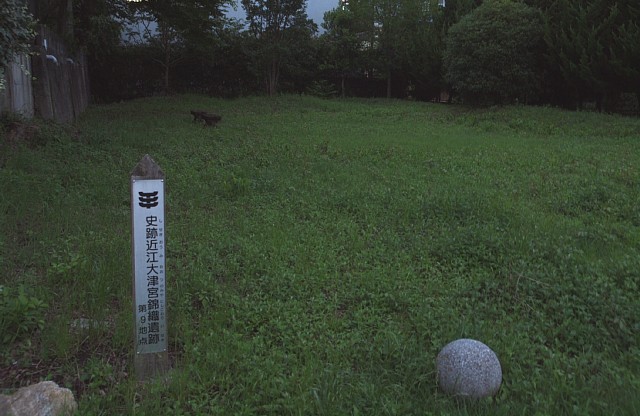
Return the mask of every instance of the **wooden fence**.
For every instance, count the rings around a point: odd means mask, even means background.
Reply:
[[[0,92],[0,111],[6,111],[19,114],[28,118],[33,117],[34,113],[34,109],[32,85],[30,76],[31,70],[31,61],[28,55],[22,55],[16,57],[4,71],[5,89]]]
[[[90,95],[87,61],[85,54],[71,52],[58,36],[44,27],[40,25],[36,38],[36,43],[29,63],[27,57],[21,58],[6,70],[6,89],[0,95],[0,110],[20,113],[27,117],[35,115],[45,119],[49,119],[64,123],[73,121],[88,107]],[[22,69],[30,70],[30,74]]]

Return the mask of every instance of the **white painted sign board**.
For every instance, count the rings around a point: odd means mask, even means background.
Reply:
[[[135,311],[136,354],[166,352],[168,343],[166,312],[165,273],[165,223],[164,200],[164,179],[143,180],[132,179],[132,214],[135,291]]]

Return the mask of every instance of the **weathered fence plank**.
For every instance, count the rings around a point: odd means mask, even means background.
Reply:
[[[0,92],[0,111],[6,111],[20,114],[25,117],[29,118],[34,115],[33,94],[31,80],[31,62],[29,56],[25,55],[21,55],[15,57],[13,62],[4,70],[5,78],[5,89]]]
[[[90,95],[87,59],[83,53],[77,53],[70,51],[59,37],[44,26],[39,26],[37,34],[34,52],[30,58],[26,56],[17,58],[17,62],[5,70],[7,77],[7,87],[4,92],[0,93],[0,111],[18,112],[27,117],[36,115],[44,119],[50,119],[59,122],[72,122],[88,107]],[[27,69],[26,73],[23,68]]]

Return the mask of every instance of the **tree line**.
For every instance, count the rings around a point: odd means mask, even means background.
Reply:
[[[584,102],[594,102],[598,110],[614,109],[623,95],[640,97],[640,3],[636,0],[339,0],[318,27],[306,14],[307,0],[241,0],[237,6],[233,0],[36,0],[36,19],[64,35],[71,44],[89,54],[94,97],[106,101],[167,92],[194,91],[224,96],[264,93],[296,92],[328,96],[380,96],[439,101],[443,96],[471,104],[488,105],[518,102],[579,108]],[[238,20],[228,18],[228,7],[239,7],[247,18]]]

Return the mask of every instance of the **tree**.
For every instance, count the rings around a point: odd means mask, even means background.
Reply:
[[[361,46],[361,42],[358,36],[357,24],[354,13],[350,9],[343,7],[339,7],[325,13],[323,27],[326,32],[321,38],[325,49],[327,60],[324,65],[323,69],[327,69],[338,74],[341,81],[340,93],[343,98],[346,96],[346,79],[349,74],[358,70],[358,59]]]
[[[31,43],[35,35],[34,30],[34,20],[27,8],[21,0],[4,0],[0,6],[0,90],[4,89],[4,69],[13,59],[16,55],[30,52]]]
[[[640,4],[633,0],[606,1],[602,0],[558,0],[552,2],[548,0],[532,0],[545,14],[544,37],[546,48],[546,66],[549,70],[549,78],[554,90],[560,92],[568,105],[577,103],[579,107],[585,98],[596,98],[597,109],[601,110],[621,92],[640,92]]]
[[[374,17],[377,30],[376,44],[378,52],[379,66],[383,71],[387,79],[387,98],[391,98],[392,94],[392,74],[400,68],[400,48],[403,43],[407,33],[402,21],[402,8],[405,4],[405,2],[393,0],[377,0],[374,4]]]
[[[306,16],[306,0],[242,0],[242,5],[246,13],[246,18],[249,23],[249,31],[253,38],[250,50],[257,73],[263,73],[267,92],[271,97],[277,93],[282,64],[288,64],[297,47],[300,53],[299,49],[305,42],[305,38],[310,39],[317,30],[315,24]]]
[[[122,22],[130,17],[130,11],[126,0],[73,0],[73,11],[74,33],[75,43],[92,53],[104,48],[111,49],[119,44],[120,40],[120,36],[123,28]]]
[[[405,0],[401,12],[401,26],[403,30],[403,35],[399,40],[397,47],[402,71],[413,86],[413,95],[421,99],[431,99],[438,96],[444,85],[442,73],[442,55],[444,48],[444,37],[448,27],[445,13],[452,8],[449,1],[447,8],[443,8],[436,1],[422,0]]]
[[[442,53],[444,49],[444,40],[447,28],[463,14],[475,6],[475,0],[449,0],[445,8],[438,0],[350,0],[346,6],[337,8],[326,15],[325,22],[328,40],[335,46],[333,56],[334,62],[347,69],[346,74],[354,66],[371,77],[386,78],[386,93],[387,97],[406,93],[406,88],[410,82],[421,98],[431,98],[437,95],[444,83],[442,75]]]
[[[216,40],[216,32],[225,24],[223,6],[230,3],[230,0],[142,0],[138,2],[129,3],[133,10],[132,17],[139,21],[154,21],[157,25],[153,29],[148,25],[144,35],[145,39],[161,51],[162,58],[158,60],[163,69],[163,88],[166,94],[170,89],[170,72],[172,67],[182,59],[179,51],[183,50],[187,44],[193,47],[205,49],[209,48]]]
[[[519,100],[526,101],[538,92],[538,72],[536,68],[536,59],[540,53],[540,46],[542,42],[542,16],[538,10],[522,3],[509,0],[487,0],[451,27],[448,33],[444,55],[444,62],[446,69],[446,79],[452,86],[466,101],[476,103],[497,104]]]
[[[627,21],[618,26],[616,31],[612,36],[614,46],[611,55],[610,63],[612,67],[612,72],[616,75],[614,81],[614,89],[624,92],[635,92],[640,104],[640,5],[635,10],[635,18]],[[616,86],[615,81],[619,82]]]
[[[288,46],[281,66],[280,77],[278,84],[280,89],[285,89],[299,93],[304,92],[309,85],[318,77],[320,64],[319,55],[319,43],[318,39],[315,35],[317,31],[317,25],[309,19],[305,19],[301,24],[294,24],[288,31]]]
[[[398,35],[401,30],[401,24],[397,18],[397,14],[403,1],[381,0],[350,0],[346,2],[340,1],[338,7],[325,15],[325,28],[327,32],[325,39],[330,58],[330,63],[340,75],[343,92],[346,74],[359,72],[367,78],[387,78],[388,94],[390,96],[390,82],[392,72],[400,67],[398,52]]]
[[[124,22],[130,15],[126,0],[74,0],[73,5],[73,14],[74,44],[87,52],[91,63],[97,65],[104,65],[108,63],[108,55],[113,52],[115,48],[119,46]]]

